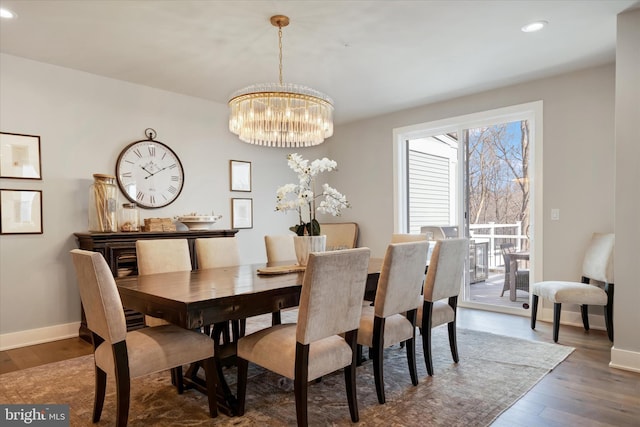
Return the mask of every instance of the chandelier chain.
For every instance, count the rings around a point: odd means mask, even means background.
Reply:
[[[283,56],[282,51],[282,26],[278,25],[279,31],[278,29],[279,45],[279,82],[281,86],[283,83],[283,74],[282,70],[283,70],[282,60]]]

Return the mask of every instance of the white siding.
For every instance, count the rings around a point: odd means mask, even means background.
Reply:
[[[431,225],[441,225],[450,223],[450,201],[449,162],[448,158],[411,150],[409,150],[408,160],[409,180],[409,233],[420,233],[420,226]]]

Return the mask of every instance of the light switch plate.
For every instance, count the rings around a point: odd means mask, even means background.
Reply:
[[[560,218],[560,211],[558,208],[554,208],[552,209],[551,210],[551,220],[558,221]]]

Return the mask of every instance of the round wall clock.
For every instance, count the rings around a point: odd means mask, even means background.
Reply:
[[[124,148],[117,159],[116,168],[117,183],[127,199],[143,208],[158,208],[166,206],[173,202],[179,195],[182,190],[184,182],[184,174],[182,165],[176,153],[166,145],[153,139],[157,133],[152,129],[146,129],[145,133],[149,139],[133,142]]]

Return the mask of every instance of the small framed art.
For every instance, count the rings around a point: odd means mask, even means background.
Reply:
[[[42,180],[41,169],[40,136],[0,132],[0,178],[7,178]]]
[[[232,228],[241,229],[253,228],[252,198],[232,198]]]
[[[42,191],[36,190],[26,190],[0,189],[0,234],[43,234],[42,219]]]
[[[230,160],[230,183],[231,191],[251,192],[251,162],[247,161]]]

